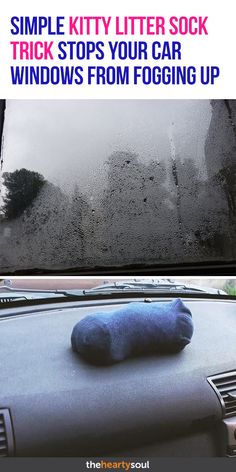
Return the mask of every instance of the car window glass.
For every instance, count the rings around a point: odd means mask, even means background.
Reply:
[[[4,272],[17,270],[86,268],[143,265],[157,265],[191,263],[211,261],[230,261],[235,259],[235,232],[236,210],[235,198],[236,114],[236,100],[153,100],[8,100],[6,105],[2,153],[0,233],[0,269]]]

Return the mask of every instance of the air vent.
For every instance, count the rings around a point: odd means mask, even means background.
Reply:
[[[13,435],[11,421],[10,417],[9,410],[5,409],[0,409],[0,458],[11,456],[13,456]]]
[[[224,417],[236,416],[236,371],[232,371],[234,372],[229,372],[224,374],[216,375],[208,378],[209,382],[214,389],[218,396],[222,404],[223,412]]]

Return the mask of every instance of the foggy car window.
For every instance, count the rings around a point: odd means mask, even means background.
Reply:
[[[210,261],[230,261],[235,259],[235,232],[236,210],[235,196],[236,182],[235,162],[236,152],[236,100],[52,100],[7,100],[6,104],[2,150],[0,234],[0,271],[5,273],[20,270],[85,268],[142,265],[155,265],[191,263]]]

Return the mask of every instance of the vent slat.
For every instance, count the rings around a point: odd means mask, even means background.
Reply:
[[[230,398],[230,392],[231,392],[235,390],[236,392],[236,372],[231,372],[233,373],[228,373],[211,377],[209,379],[210,382],[215,388],[221,398],[223,402],[225,411],[224,412],[224,416],[235,416],[236,414],[236,399],[234,398]]]
[[[222,393],[231,391],[236,390],[236,382],[235,384],[229,385],[228,386],[219,388],[217,387],[221,394]]]
[[[234,403],[227,402],[229,403],[225,403],[225,407],[227,411],[229,408],[232,408],[236,410],[236,404]]]
[[[229,388],[234,388],[232,387],[236,388],[236,380],[226,383],[223,383],[218,386],[216,383],[216,386],[219,390],[223,390]]]
[[[227,379],[221,380],[215,380],[215,382],[214,382],[218,389],[220,386],[227,385],[233,383],[235,383],[236,385],[236,376],[231,376],[233,377],[228,377]]]
[[[236,401],[236,399],[231,397],[229,396],[231,395],[225,394],[221,396],[223,397],[221,398],[225,399],[223,400],[227,402],[227,401],[231,401],[232,402]]]

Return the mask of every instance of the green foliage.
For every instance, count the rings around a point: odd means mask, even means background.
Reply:
[[[229,295],[236,296],[236,288],[234,288],[230,287],[229,289],[228,287],[227,294]]]
[[[5,172],[3,175],[3,183],[6,189],[6,195],[4,198],[4,204],[2,209],[4,214],[5,218],[9,220],[19,217],[32,203],[39,193],[41,189],[46,182],[44,178],[41,174],[23,168],[12,172]]]
[[[223,285],[223,290],[229,295],[236,296],[236,280],[232,279],[226,281],[224,287]]]

